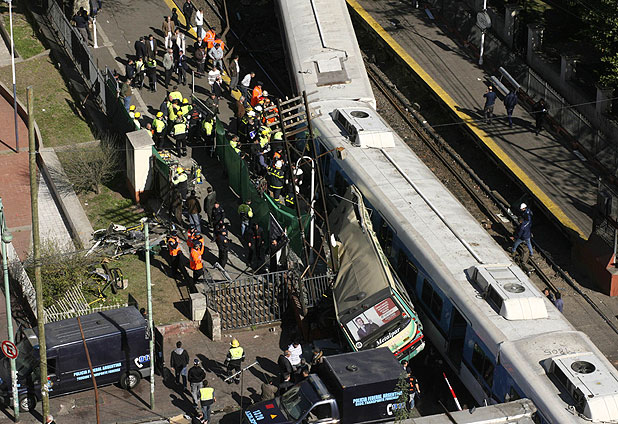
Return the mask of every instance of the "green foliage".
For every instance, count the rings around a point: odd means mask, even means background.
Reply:
[[[85,281],[92,266],[98,263],[99,259],[92,257],[84,257],[83,252],[67,252],[55,242],[49,240],[42,243],[40,255],[42,285],[43,289],[44,306],[49,307],[64,296],[66,291]],[[25,268],[29,277],[34,285],[34,263],[31,255],[29,259],[25,264]]]
[[[614,87],[618,87],[618,15],[616,12],[618,9],[618,0],[598,0],[590,3],[588,7],[583,8],[583,19],[588,25],[587,33],[590,37],[595,48],[599,51],[603,66],[599,75],[599,82],[604,85]]]
[[[409,395],[409,390],[410,386],[408,376],[405,372],[402,372],[399,378],[397,386],[397,390],[401,392],[397,402],[398,402],[397,408],[394,414],[395,418],[395,422],[401,422],[412,417],[412,411],[408,410],[407,406]]]

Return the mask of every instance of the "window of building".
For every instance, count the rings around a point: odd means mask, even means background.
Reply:
[[[491,387],[493,382],[493,378],[494,366],[489,358],[477,343],[475,343],[472,358],[472,365],[476,370],[483,378],[489,387]]]

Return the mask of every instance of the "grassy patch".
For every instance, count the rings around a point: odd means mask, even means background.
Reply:
[[[44,51],[46,49],[38,39],[34,30],[23,14],[18,12],[13,7],[13,37],[15,45],[15,49],[23,59],[27,59]],[[10,37],[10,19],[7,6],[3,6],[0,10],[3,16],[2,16],[5,29]]]
[[[188,319],[180,310],[188,310],[188,297],[186,287],[178,287],[175,281],[169,278],[162,270],[168,268],[162,256],[153,256],[151,262],[152,297],[154,320],[156,325],[175,323]],[[146,272],[144,258],[136,255],[128,255],[119,258],[109,263],[109,267],[116,267],[121,269],[124,276],[128,281],[128,289],[119,291],[114,296],[109,288],[105,292],[107,297],[105,301],[94,303],[92,307],[100,305],[110,305],[127,302],[129,295],[136,299],[140,307],[147,308],[147,295]]]
[[[35,119],[40,129],[44,145],[50,147],[78,143],[92,140],[94,137],[87,123],[78,113],[72,97],[68,91],[61,75],[47,56],[16,64],[17,97],[25,104],[26,100],[26,86],[33,86]],[[8,86],[12,86],[11,66],[0,68],[0,80]]]

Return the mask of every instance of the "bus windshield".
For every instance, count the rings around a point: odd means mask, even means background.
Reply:
[[[401,311],[392,298],[388,297],[370,308],[357,315],[350,321],[346,325],[349,332],[356,342],[370,338],[377,332],[382,329],[394,320],[401,316]]]

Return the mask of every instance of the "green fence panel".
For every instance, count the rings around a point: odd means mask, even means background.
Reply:
[[[264,229],[269,231],[270,223],[269,214],[272,213],[282,227],[286,229],[290,242],[290,246],[299,257],[304,258],[302,238],[296,211],[277,203],[267,194],[260,196],[250,177],[247,165],[234,150],[230,145],[226,132],[221,122],[217,120],[216,129],[216,152],[228,175],[229,187],[243,200],[251,199],[254,215],[253,219]],[[305,214],[300,219],[306,233],[310,223],[310,214]]]

